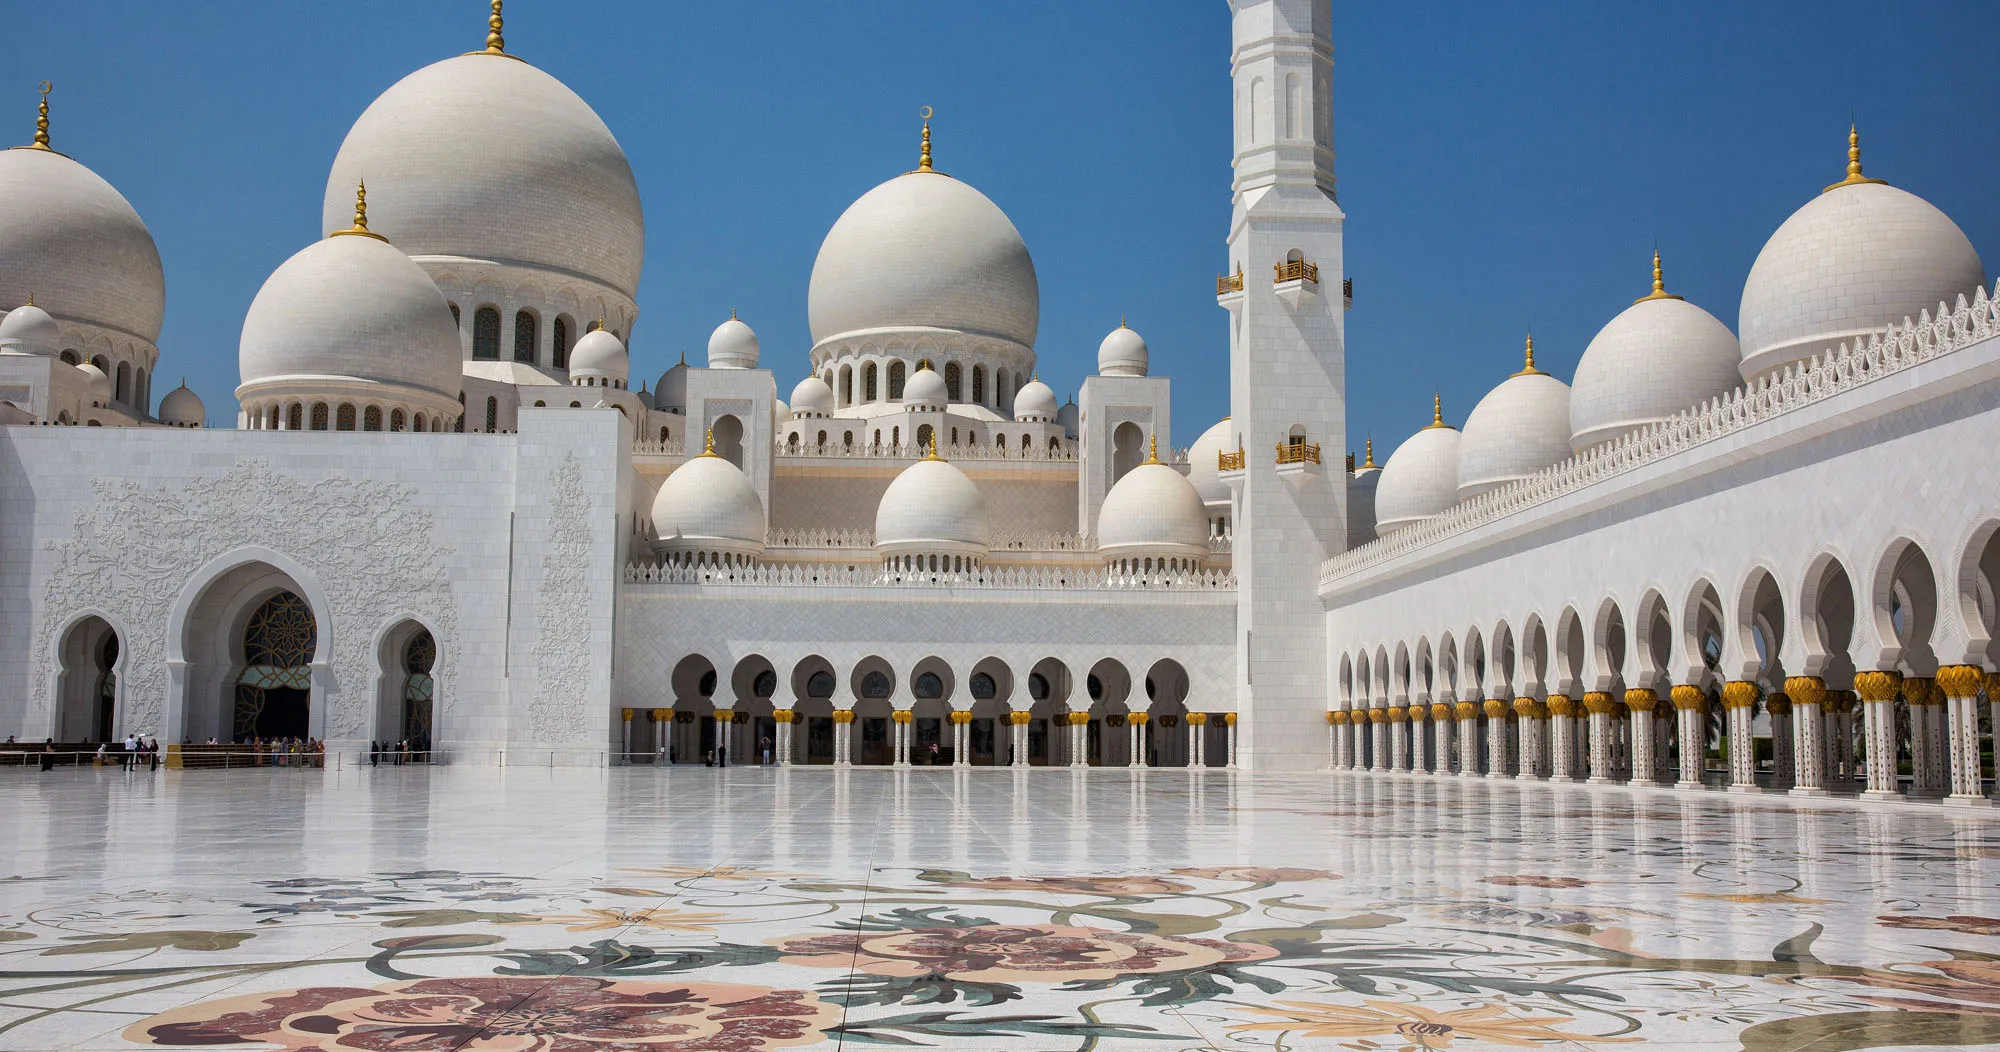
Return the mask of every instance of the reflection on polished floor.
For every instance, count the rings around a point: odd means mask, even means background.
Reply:
[[[1467,781],[1146,770],[503,769],[429,768],[133,773],[85,768],[0,773],[0,1050],[178,1047],[645,1052],[839,1046],[1038,1049],[1593,1048],[1637,1043],[1761,1052],[2000,1045],[2000,821],[1938,808]]]

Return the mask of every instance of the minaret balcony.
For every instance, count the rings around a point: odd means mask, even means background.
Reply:
[[[1289,259],[1274,264],[1275,287],[1278,297],[1294,310],[1318,295],[1319,287],[1318,267],[1314,263],[1300,259]]]
[[[1233,309],[1242,302],[1245,286],[1243,272],[1240,265],[1234,274],[1218,275],[1216,283],[1218,304],[1227,309]]]
[[[1278,476],[1296,483],[1307,477],[1317,477],[1323,473],[1320,445],[1307,443],[1299,438],[1275,446],[1275,460]]]

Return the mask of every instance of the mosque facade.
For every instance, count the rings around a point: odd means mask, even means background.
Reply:
[[[1071,403],[1036,377],[1040,293],[1031,252],[1006,214],[950,166],[926,119],[912,168],[869,190],[831,224],[806,293],[812,345],[774,370],[745,318],[720,322],[703,360],[636,377],[630,353],[645,237],[639,185],[610,128],[567,86],[509,50],[497,1],[484,48],[412,72],[365,108],[337,152],[322,201],[322,237],[277,267],[244,315],[234,428],[218,428],[185,386],[154,397],[166,283],[151,234],[120,193],[56,147],[45,99],[33,141],[0,157],[0,476],[0,733],[74,744],[145,733],[171,744],[307,736],[350,758],[389,741],[436,762],[575,765],[761,761],[795,765],[1200,766],[1699,784],[1714,735],[1737,788],[1983,797],[2000,507],[1991,450],[2000,418],[2000,319],[1973,246],[1938,208],[1863,173],[1860,161],[1779,227],[1748,276],[1737,330],[1669,292],[1657,257],[1652,290],[1603,327],[1568,384],[1534,367],[1533,348],[1456,429],[1440,407],[1383,465],[1327,462],[1346,445],[1344,219],[1334,186],[1331,12],[1327,0],[1232,0],[1233,204],[1215,300],[1228,321],[1231,416],[1174,432],[1170,379],[1151,374],[1145,339],[1121,322]]]

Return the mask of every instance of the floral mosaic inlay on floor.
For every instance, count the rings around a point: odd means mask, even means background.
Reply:
[[[0,1050],[199,1048],[528,1052],[728,1052],[840,1046],[1039,1049],[1344,1049],[1383,1052],[1500,1047],[1592,1048],[1641,1043],[1772,1052],[2000,1045],[2000,821],[1939,808],[1579,787],[1563,794],[1503,783],[1171,771],[506,770],[463,768],[133,774],[86,768],[0,778]]]

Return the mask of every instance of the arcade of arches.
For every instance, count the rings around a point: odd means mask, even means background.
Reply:
[[[880,657],[867,657],[844,669],[817,655],[783,666],[755,655],[721,666],[703,654],[689,654],[676,663],[660,707],[622,709],[622,748],[628,762],[666,764],[707,762],[848,765],[1233,767],[1235,713],[1190,707],[1188,673],[1173,659],[1161,659],[1134,674],[1119,660],[1101,660],[1078,676],[1064,663],[1051,657],[1022,670],[994,657],[961,667],[931,656],[903,669]]]

